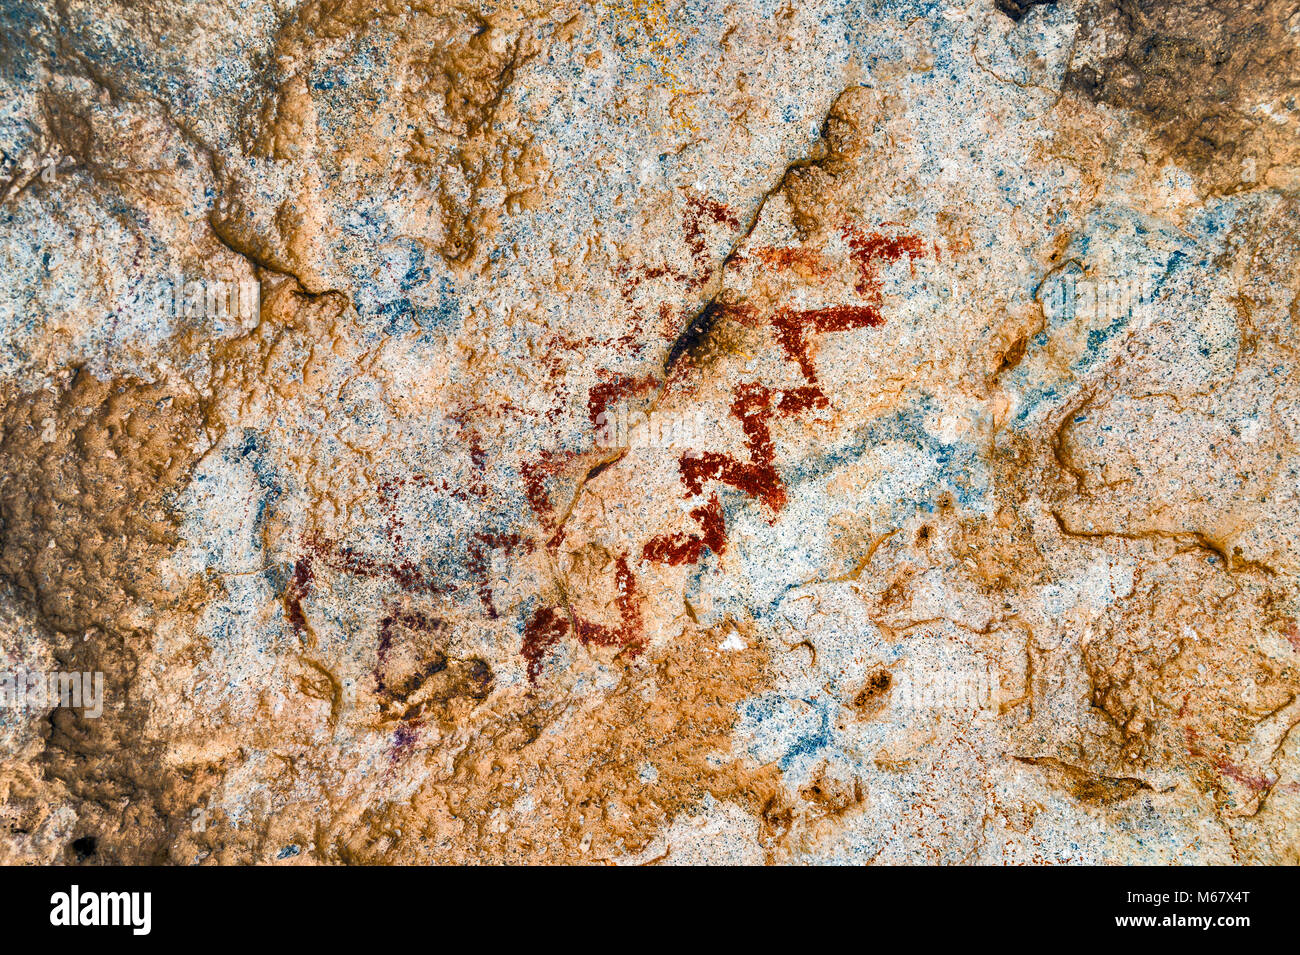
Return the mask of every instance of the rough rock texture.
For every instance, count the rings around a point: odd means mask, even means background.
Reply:
[[[13,0],[0,10],[0,460],[0,647],[9,670],[104,672],[104,714],[57,706],[0,709],[0,862],[159,863],[591,862],[1120,863],[1300,862],[1300,367],[1300,0],[1156,0],[454,2]]]

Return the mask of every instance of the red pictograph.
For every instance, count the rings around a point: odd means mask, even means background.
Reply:
[[[771,424],[775,416],[795,415],[829,407],[829,399],[819,385],[814,357],[815,335],[884,325],[881,265],[906,258],[913,263],[932,251],[917,234],[866,233],[848,224],[841,231],[854,270],[853,287],[857,301],[815,308],[779,308],[764,318],[751,306],[710,305],[679,334],[669,364],[690,351],[682,341],[707,335],[712,320],[727,315],[750,326],[766,320],[784,357],[798,365],[805,384],[790,388],[771,388],[754,381],[735,386],[729,409],[744,434],[744,455],[707,451],[681,455],[677,466],[687,497],[703,498],[688,514],[697,528],[655,536],[644,545],[639,556],[649,562],[674,566],[699,562],[707,552],[723,554],[728,543],[725,517],[718,491],[708,492],[710,482],[737,489],[767,506],[773,519],[787,504],[787,489],[776,466]],[[623,648],[635,656],[646,645],[635,577],[626,552],[614,560],[618,625],[597,624],[550,605],[536,609],[525,624],[522,648],[530,681],[535,683],[550,652],[572,631],[582,645]],[[689,197],[683,231],[692,262],[691,274],[667,265],[640,269],[625,277],[621,290],[629,308],[641,283],[666,279],[696,290],[705,286],[708,275],[706,227],[740,228],[739,220],[728,207],[702,196]],[[734,257],[738,264],[750,258],[777,272],[793,272],[805,279],[828,280],[837,272],[834,261],[815,249],[762,247]],[[616,398],[646,395],[664,384],[657,375],[632,376],[605,371],[588,394],[587,410],[593,424]],[[544,454],[523,468],[528,501],[545,521],[551,507],[544,483],[561,469],[560,455]],[[564,536],[560,527],[547,544],[556,548]],[[670,319],[661,305],[659,319]]]
[[[709,480],[733,487],[766,504],[774,514],[786,505],[786,490],[775,464],[770,422],[774,415],[796,414],[829,406],[829,400],[819,386],[810,344],[812,335],[884,325],[880,263],[897,261],[906,255],[910,262],[929,253],[926,244],[916,235],[887,236],[879,233],[865,234],[851,225],[842,231],[857,273],[854,288],[862,302],[809,309],[778,308],[769,318],[777,342],[788,359],[796,363],[808,385],[791,389],[771,390],[758,383],[745,383],[734,389],[730,412],[742,425],[748,459],[711,451],[679,459],[679,471],[688,496],[700,496]],[[655,537],[642,550],[643,559],[673,565],[699,561],[706,548],[716,554],[723,553],[727,543],[725,521],[716,493],[705,505],[689,512],[702,531],[697,536],[681,532]],[[754,251],[753,257],[778,270],[794,270],[821,278],[830,273],[827,261],[818,253],[802,249],[763,248]],[[732,309],[742,321],[753,322],[757,317],[751,308]]]

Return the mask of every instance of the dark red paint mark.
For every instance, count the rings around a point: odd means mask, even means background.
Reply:
[[[615,564],[616,601],[621,623],[616,627],[600,624],[578,617],[574,618],[575,635],[583,646],[621,647],[632,656],[638,655],[645,648],[644,629],[635,577],[630,568],[626,555],[620,555]],[[569,631],[569,622],[553,607],[543,607],[534,612],[525,625],[521,653],[528,664],[527,670],[530,683],[536,683],[545,659],[551,651]]]
[[[740,421],[745,434],[749,460],[743,461],[713,451],[694,456],[684,455],[679,459],[679,472],[689,494],[702,495],[705,482],[712,480],[734,487],[764,502],[776,514],[787,503],[785,486],[773,462],[774,448],[768,422],[773,414],[796,414],[828,405],[827,399],[816,386],[773,391],[760,384],[750,383],[736,389],[731,407],[732,414]],[[701,536],[678,533],[652,538],[642,550],[643,559],[673,565],[698,561],[706,547],[716,554],[724,554],[726,543],[725,522],[719,500],[715,493],[707,504],[690,512],[702,531]]]
[[[810,349],[812,335],[883,325],[880,262],[894,262],[906,255],[911,263],[930,252],[920,236],[868,234],[849,224],[842,230],[857,272],[854,289],[863,302],[808,309],[780,308],[769,318],[777,341],[788,359],[798,364],[807,386],[774,392],[755,382],[742,385],[734,391],[731,412],[741,423],[749,456],[747,461],[714,451],[680,458],[679,473],[689,495],[700,495],[710,479],[735,488],[764,502],[776,514],[787,502],[786,488],[773,462],[774,448],[768,423],[773,413],[792,414],[829,406],[828,399],[819,387]],[[705,549],[722,554],[726,541],[725,523],[715,494],[708,504],[690,512],[702,531],[698,536],[681,532],[654,538],[643,547],[643,559],[675,565],[699,560]],[[752,253],[770,267],[780,270],[794,269],[822,276],[830,274],[830,266],[818,252],[802,249],[761,247]],[[726,307],[713,302],[678,341],[667,365],[671,371],[678,353],[688,353],[696,339],[704,340]],[[688,233],[688,243],[702,252],[704,248],[698,215]],[[748,325],[756,321],[753,308],[732,308],[727,314]]]
[[[786,503],[785,487],[773,463],[774,448],[768,423],[774,411],[796,413],[812,407],[826,407],[826,397],[815,389],[806,387],[787,392],[770,390],[761,384],[749,383],[736,388],[730,410],[733,416],[740,420],[750,460],[744,461],[715,452],[705,452],[695,456],[683,455],[679,462],[679,470],[683,481],[690,494],[701,495],[705,481],[713,479],[736,488],[764,502],[774,512],[780,511]]]
[[[884,323],[878,262],[925,256],[926,248],[918,236],[865,235],[851,226],[844,231],[857,272],[855,290],[864,302],[813,309],[781,309],[770,319],[779,344],[789,359],[798,363],[808,385],[775,391],[755,382],[741,385],[734,392],[730,410],[744,431],[748,461],[716,452],[681,456],[678,471],[689,495],[701,495],[711,479],[763,501],[776,514],[787,502],[786,488],[774,464],[775,451],[769,424],[772,414],[796,414],[829,406],[828,399],[818,386],[809,347],[811,335],[880,325]],[[740,222],[730,209],[712,200],[694,196],[688,198],[684,227],[696,274],[691,280],[667,266],[642,270],[624,280],[622,292],[629,306],[641,282],[666,277],[701,288],[707,280],[705,222],[740,229]],[[725,519],[717,493],[689,513],[699,528],[698,535],[681,532],[652,538],[642,549],[642,559],[672,565],[698,562],[706,549],[721,555],[727,546]],[[617,558],[615,575],[620,622],[617,628],[573,617],[574,634],[583,645],[626,648],[633,656],[644,649],[645,641],[635,579],[625,554]],[[521,654],[526,658],[529,681],[536,684],[544,659],[569,631],[570,623],[551,606],[538,609],[525,624]],[[757,312],[750,306],[730,307],[714,301],[693,318],[690,326],[677,336],[665,370],[673,373],[679,355],[690,353],[707,338],[717,320],[726,314],[748,325],[757,324]],[[521,468],[528,502],[545,523],[552,508],[546,483],[571,456],[547,452]],[[660,384],[654,376],[609,378],[589,391],[587,411],[594,424],[613,398],[641,392]],[[760,249],[755,255],[771,268],[799,270],[819,277],[831,274],[831,268],[818,253],[800,249]],[[660,321],[669,317],[661,303]],[[550,543],[557,547],[562,530]]]
[[[552,461],[552,452],[544,451],[538,459],[521,464],[520,470],[524,483],[524,495],[537,516],[544,517],[549,514],[551,507],[549,495],[546,485],[546,479],[554,473],[555,468]]]
[[[819,309],[795,310],[784,308],[778,310],[771,319],[777,340],[788,359],[796,362],[806,380],[814,382],[818,379],[809,350],[808,336],[813,333],[841,331],[865,327],[877,327],[885,323],[877,305],[838,305]]]
[[[527,662],[527,669],[530,682],[535,683],[540,673],[543,661],[553,647],[557,645],[569,630],[569,621],[561,616],[554,607],[544,607],[538,609],[525,624],[521,653]]]
[[[305,554],[296,560],[291,580],[285,592],[284,602],[286,617],[296,637],[300,636],[306,627],[306,618],[301,604],[310,592],[314,577],[311,557]]]
[[[785,389],[777,393],[778,397],[777,408],[782,414],[797,414],[814,408],[819,409],[828,407],[828,400],[818,386],[812,385],[789,389]]]
[[[852,226],[846,226],[843,231],[858,274],[854,290],[866,301],[858,304],[844,304],[812,309],[779,308],[771,319],[778,342],[789,359],[797,363],[806,380],[816,382],[816,371],[809,351],[811,335],[884,325],[885,320],[881,311],[883,300],[879,270],[880,262],[894,262],[906,255],[912,263],[929,252],[923,240],[917,235],[885,236],[878,233],[867,235]]]
[[[631,655],[636,656],[644,647],[643,628],[635,578],[630,569],[626,555],[620,555],[615,562],[616,603],[620,614],[621,622],[617,628],[594,623],[575,617],[576,635],[583,645],[595,645],[605,647],[622,647],[628,649]]]
[[[643,547],[642,559],[674,566],[698,562],[706,548],[718,555],[724,554],[727,542],[724,514],[716,492],[704,506],[692,510],[689,515],[699,524],[702,534],[692,535],[682,532],[653,538]]]

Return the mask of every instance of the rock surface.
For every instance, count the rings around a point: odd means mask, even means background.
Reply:
[[[0,12],[0,327],[0,647],[8,671],[103,673],[102,715],[52,701],[0,709],[0,862],[169,863],[1300,863],[1300,368],[1300,1],[926,0],[621,0],[601,3],[330,0],[12,0]]]

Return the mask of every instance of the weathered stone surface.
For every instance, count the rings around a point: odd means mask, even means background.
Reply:
[[[4,223],[0,317],[0,642],[9,672],[104,673],[103,713],[41,701],[0,709],[0,862],[711,862],[1300,862],[1300,645],[1297,584],[1300,3],[932,2],[252,2],[142,3],[18,0],[0,13],[0,219]]]

